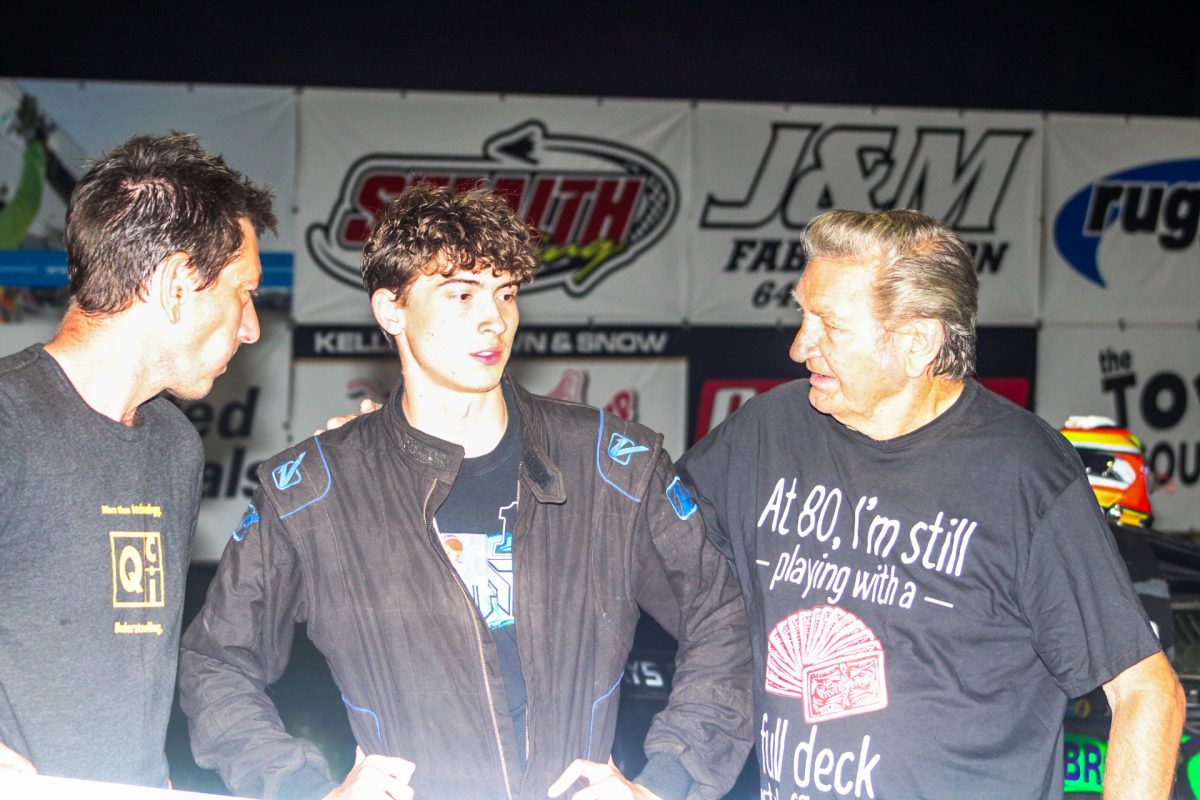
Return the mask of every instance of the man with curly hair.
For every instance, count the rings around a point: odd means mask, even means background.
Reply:
[[[675,474],[658,433],[586,406],[531,395],[505,375],[518,320],[517,293],[538,267],[536,234],[501,199],[486,192],[414,187],[386,209],[364,250],[362,274],[376,320],[398,350],[402,376],[385,407],[268,459],[260,469],[261,486],[223,557],[204,608],[184,638],[180,686],[198,764],[217,768],[235,793],[291,798],[350,796],[367,789],[391,796],[502,800],[559,796],[579,782],[589,784],[574,796],[593,798],[717,798],[731,787],[750,745],[750,658],[744,609],[730,565],[708,541],[694,502]],[[318,749],[286,733],[265,688],[284,670],[297,621],[328,659],[363,758],[338,787]],[[621,679],[641,607],[680,640],[673,694],[646,737],[647,767],[631,782],[610,761]]]

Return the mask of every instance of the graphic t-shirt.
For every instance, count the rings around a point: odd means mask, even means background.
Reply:
[[[136,426],[123,426],[88,407],[53,358],[39,344],[0,360],[0,531],[0,742],[28,757],[42,774],[164,787],[169,777],[164,747],[174,688],[186,570],[199,502],[203,456],[199,437],[183,413],[161,397],[139,407]]]
[[[953,408],[914,433],[881,443],[861,435],[810,407],[807,381],[795,381],[750,401],[680,460],[680,473],[695,486],[711,537],[734,559],[747,604],[755,657],[756,727],[763,797],[800,799],[895,798],[1002,800],[1062,797],[1062,722],[1067,698],[1084,693],[1159,650],[1074,451],[1058,431],[970,380]]]
[[[496,644],[499,653],[509,711],[512,715],[520,759],[523,766],[526,702],[526,689],[520,663],[516,632],[517,621],[513,588],[513,533],[518,509],[517,485],[522,443],[520,420],[510,401],[508,428],[494,451],[479,457],[464,459],[451,491],[436,513],[434,522],[443,547],[474,600]]]

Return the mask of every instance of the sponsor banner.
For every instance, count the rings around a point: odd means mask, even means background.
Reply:
[[[694,355],[689,373],[689,444],[697,441],[737,410],[747,400],[782,383],[806,376],[808,371],[787,357],[796,329],[780,327],[771,328],[753,327],[728,328],[698,327],[690,330],[689,349]],[[1037,330],[1031,327],[991,327],[978,329],[977,375],[984,386],[1025,408],[1031,408],[1034,394],[1034,372],[1037,361]]]
[[[162,134],[177,130],[198,134],[204,148],[222,153],[229,163],[255,181],[274,186],[279,223],[278,238],[267,232],[262,243],[265,286],[286,287],[291,282],[296,126],[296,92],[286,88],[213,86],[174,84],[91,82],[25,79],[0,81],[0,193],[0,285],[35,287],[66,286],[63,232],[66,203],[74,184],[86,169],[85,159],[96,159],[135,133]]]
[[[255,344],[242,346],[231,362],[226,373],[217,379],[210,394],[202,400],[178,403],[201,436],[205,452],[201,508],[192,557],[196,562],[215,562],[242,516],[258,483],[255,469],[259,463],[288,445],[286,426],[290,381],[290,334],[286,320],[276,315],[261,315],[261,339]]]
[[[682,452],[684,441],[684,411],[687,368],[682,358],[650,358],[572,359],[514,358],[510,364],[511,376],[531,392],[603,408],[623,418],[643,423],[664,435],[664,444],[673,456]],[[303,359],[296,362],[292,429],[295,440],[306,437],[332,417],[354,412],[363,398],[383,403],[401,374],[398,358]]]
[[[1200,352],[1200,329],[1194,326],[1105,326],[1046,326],[1042,328],[1037,396],[1037,413],[1054,426],[1061,426],[1069,415],[1099,415],[1108,417],[1140,438],[1147,451],[1147,462],[1162,484],[1150,496],[1156,529],[1169,532],[1200,531],[1200,364],[1195,355]]]
[[[1028,113],[968,112],[804,106],[777,107],[723,103],[700,103],[696,110],[696,183],[692,198],[695,228],[688,240],[688,319],[697,324],[771,325],[795,307],[790,293],[805,263],[798,240],[810,218],[833,208],[865,210],[899,207],[919,209],[958,230],[975,253],[981,286],[979,320],[986,324],[1029,324],[1037,319],[1041,148],[1041,117]]]
[[[1200,121],[1179,119],[1117,118],[1051,115],[1046,122],[1045,247],[1043,318],[1049,322],[1113,323],[1126,322],[1196,322],[1200,315]]]
[[[522,289],[522,310],[528,322],[547,324],[678,321],[683,315],[684,235],[675,230],[690,171],[690,106],[682,102],[406,93],[374,91],[306,90],[301,96],[297,224],[304,244],[298,253],[294,308],[298,322],[369,323],[370,310],[359,281],[361,250],[380,210],[409,186],[422,181],[462,188],[488,184],[542,231],[541,269],[534,283]]]
[[[535,356],[558,358],[648,356],[678,356],[686,354],[687,332],[678,327],[606,326],[539,326],[521,325],[514,338],[512,353],[514,357]],[[297,358],[397,358],[395,351],[380,328],[367,325],[297,325],[294,336],[294,353]]]

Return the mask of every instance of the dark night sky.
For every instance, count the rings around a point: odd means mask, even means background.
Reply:
[[[1200,116],[1200,3],[1193,0],[1081,5],[1078,11],[1047,3],[753,2],[576,2],[306,3],[96,3],[85,7],[32,0],[5,9],[0,76],[345,86],[439,90],[1041,110]]]

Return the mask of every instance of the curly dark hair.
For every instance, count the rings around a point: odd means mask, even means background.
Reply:
[[[361,268],[363,284],[370,296],[380,289],[393,290],[401,303],[406,303],[412,282],[421,274],[452,275],[462,270],[477,272],[489,267],[495,275],[509,275],[520,284],[531,282],[539,266],[537,230],[520,218],[502,198],[483,188],[462,192],[426,184],[417,184],[386,206],[364,248]]]
[[[137,298],[144,298],[150,276],[163,259],[176,252],[187,253],[204,289],[214,282],[223,268],[235,259],[244,244],[240,220],[246,219],[258,232],[276,227],[271,188],[254,184],[227,164],[220,155],[203,151],[194,135],[176,132],[165,136],[134,136],[94,163],[74,188],[68,206],[65,231],[70,295],[80,309],[90,314],[110,314],[126,310]]]

